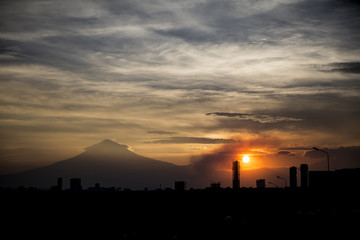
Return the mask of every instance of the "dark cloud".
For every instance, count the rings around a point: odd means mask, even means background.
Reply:
[[[287,151],[280,151],[276,154],[278,155],[293,156],[295,156],[295,154],[291,152]]]
[[[339,91],[342,90],[349,90],[354,88],[359,89],[360,89],[360,83],[359,79],[355,78],[347,79],[337,79],[329,78],[325,80],[315,79],[307,80],[284,84],[278,87],[281,88],[291,89],[302,88],[312,88],[331,89],[335,89]],[[339,93],[332,93],[331,98],[337,97]],[[325,96],[326,93],[319,93],[316,95],[321,96]],[[317,69],[318,71],[318,67],[314,67]]]
[[[176,37],[184,39],[184,40],[194,42],[192,41],[201,42],[205,42],[211,39],[214,39],[213,35],[203,32],[199,30],[188,28],[182,28],[184,29],[180,29],[160,30],[155,30],[156,33],[169,37]]]
[[[172,90],[196,90],[213,91],[220,92],[235,91],[234,86],[229,84],[229,83],[224,82],[220,83],[216,81],[210,80],[207,81],[203,80],[199,80],[193,79],[195,80],[187,81],[181,80],[174,82],[165,81],[163,82],[153,82],[146,84],[147,86],[155,89]]]
[[[276,93],[272,90],[254,90],[251,88],[241,85],[239,85],[231,79],[217,79],[216,77],[212,77],[212,79],[199,79],[199,77],[194,78],[180,79],[176,80],[178,81],[173,82],[168,79],[164,79],[160,81],[148,81],[144,85],[150,88],[160,90],[175,90],[194,91],[198,91],[196,90],[202,91],[202,94],[214,94],[212,95],[234,92],[241,94],[258,95],[272,94]]]
[[[309,65],[309,66],[314,69],[321,72],[330,72],[328,73],[335,72],[348,73],[355,74],[359,74],[360,72],[360,62],[332,62],[334,63],[315,65],[317,64]],[[327,82],[331,87],[332,82]],[[337,82],[337,85],[339,81],[335,81],[334,83],[336,84]],[[345,80],[348,81],[355,81],[351,79],[349,80]],[[358,85],[358,80],[357,83]]]
[[[173,138],[158,140],[152,141],[147,143],[166,144],[213,144],[232,143],[236,141],[232,139],[216,139],[210,138],[190,137],[171,137]]]
[[[322,44],[330,44],[342,48],[351,48],[350,46],[359,46],[355,39],[359,40],[359,23],[353,19],[357,14],[359,9],[359,5],[349,2],[330,1],[308,1],[271,2],[267,1],[243,1],[239,2],[233,1],[203,1],[187,11],[192,15],[198,16],[199,21],[209,29],[206,33],[200,29],[186,29],[180,29],[176,28],[160,32],[173,36],[178,37],[186,41],[190,41],[235,42],[246,42],[252,44],[281,45],[282,41],[297,36],[298,40],[305,42],[311,42],[315,45]],[[319,27],[328,30],[326,31],[319,31]],[[296,40],[288,43],[291,44],[296,43]],[[353,34],[346,34],[351,30]]]
[[[153,131],[148,131],[148,133],[153,134],[166,135],[170,135],[177,134],[177,132],[167,131],[155,130],[151,130]]]
[[[284,148],[280,148],[278,149],[286,152],[289,152],[286,150],[293,151],[301,151],[312,150],[312,147],[282,147]]]
[[[302,121],[302,119],[296,118],[284,117],[280,116],[260,115],[251,114],[241,113],[236,113],[218,112],[214,112],[212,113],[208,113],[205,115],[213,115],[220,116],[231,117],[229,118],[235,117],[242,120],[249,120],[261,123],[273,123],[285,121]]]
[[[335,47],[339,49],[344,49],[349,50],[360,47],[359,40],[359,27],[358,14],[360,5],[347,1],[338,1],[334,0],[316,1],[307,0],[288,5],[283,5],[286,10],[287,15],[281,14],[285,12],[280,9],[275,9],[272,15],[284,17],[285,16],[287,21],[294,23],[293,29],[286,29],[285,32],[294,34],[296,30],[299,34],[302,41],[308,40],[313,42],[314,46],[320,44]]]
[[[254,133],[259,133],[263,131],[267,131],[276,130],[288,132],[296,135],[302,129],[311,132],[315,137],[318,133],[322,132],[333,136],[333,141],[337,141],[337,144],[346,139],[358,139],[360,135],[360,132],[357,127],[360,117],[360,112],[354,109],[357,101],[357,98],[346,106],[345,101],[341,101],[337,98],[329,99],[328,103],[324,100],[320,101],[315,99],[320,97],[318,96],[304,98],[304,96],[298,97],[293,96],[288,99],[289,106],[283,106],[283,109],[277,111],[270,115],[281,115],[285,114],[295,119],[301,117],[303,121],[269,121],[265,122],[255,121],[249,118],[228,117],[216,118],[216,125],[210,127],[210,129],[229,129],[239,131],[243,130]],[[292,104],[297,101],[297,106],[295,109]]]
[[[94,118],[76,116],[70,117],[59,117],[39,116],[20,114],[1,114],[0,120],[4,120],[4,123],[0,127],[0,131],[2,134],[9,133],[13,133],[18,131],[22,133],[29,133],[33,132],[40,133],[88,133],[90,129],[98,134],[107,130],[111,131],[114,129],[125,129],[132,128],[141,129],[145,127],[133,122],[116,119],[108,118],[100,118],[92,117]]]
[[[350,2],[328,1],[315,2],[307,1],[272,2],[264,1],[245,1],[241,2],[209,0],[191,3],[178,3],[180,8],[171,8],[178,5],[165,5],[160,1],[154,1],[150,3],[134,1],[120,1],[87,2],[77,1],[71,4],[63,3],[61,5],[50,2],[46,4],[40,2],[18,1],[18,5],[5,0],[2,4],[0,27],[3,33],[0,37],[5,44],[1,47],[13,56],[17,56],[17,61],[28,62],[54,66],[78,72],[96,72],[98,66],[88,59],[89,54],[101,53],[105,56],[109,54],[116,54],[122,59],[132,62],[150,65],[168,64],[168,59],[158,52],[159,46],[172,42],[171,38],[179,38],[186,42],[201,44],[209,42],[224,43],[238,43],[270,45],[285,45],[294,43],[335,44],[359,48],[359,21],[354,21],[357,5]],[[358,73],[358,66],[354,67],[339,67],[337,71]],[[143,52],[150,53],[152,57],[143,57]],[[143,31],[140,36],[131,31]],[[282,41],[295,37],[293,41]],[[327,31],[318,31],[324,27]],[[113,27],[118,26],[118,33]],[[344,31],[352,33],[344,35]]]
[[[281,155],[287,155],[291,153],[292,152],[286,151],[281,151],[276,154]]]
[[[356,74],[360,74],[360,62],[339,62],[335,63],[332,63],[328,65],[331,68],[330,71],[336,72],[351,73]]]

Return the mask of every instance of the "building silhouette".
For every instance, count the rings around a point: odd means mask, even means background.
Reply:
[[[63,180],[60,176],[57,180],[57,190],[62,191],[63,184]]]
[[[290,188],[297,188],[297,168],[294,166],[293,166],[289,168],[290,182]]]
[[[309,187],[312,189],[330,189],[334,187],[335,179],[335,175],[333,171],[310,171],[309,174]]]
[[[341,169],[333,171],[309,171],[309,187],[312,189],[320,190],[343,189],[360,190],[360,168],[355,169]]]
[[[309,183],[308,185],[309,180],[307,179],[309,179],[308,172],[308,165],[306,164],[302,164],[300,165],[301,179],[301,188],[305,189],[309,187]]]
[[[210,189],[220,189],[221,187],[221,183],[219,182],[214,182],[210,184]]]
[[[102,187],[101,188],[100,183],[96,183],[94,187],[90,187],[86,190],[88,191],[95,192],[102,192],[111,191],[115,191],[115,188],[114,187],[108,188]]]
[[[265,188],[266,186],[265,179],[257,179],[256,182],[256,187],[259,189]]]
[[[335,181],[336,179],[335,186],[337,188],[347,189],[356,190],[360,190],[360,168],[356,168],[354,169],[343,169],[335,170]]]
[[[70,181],[70,191],[71,191],[75,192],[80,191],[82,190],[81,179],[79,178],[71,178]]]
[[[178,191],[184,191],[185,189],[185,181],[175,181],[175,190]]]
[[[58,178],[57,179],[57,185],[53,186],[50,187],[50,190],[53,191],[62,191],[62,188],[63,182],[61,177],[60,177]]]
[[[239,189],[240,187],[239,169],[239,161],[235,161],[234,160],[232,169],[233,177],[233,189]]]

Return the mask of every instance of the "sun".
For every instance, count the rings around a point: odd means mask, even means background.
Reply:
[[[244,163],[248,163],[250,160],[250,158],[246,155],[244,156],[243,156],[242,160]]]

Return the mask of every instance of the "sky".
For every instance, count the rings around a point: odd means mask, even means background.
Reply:
[[[240,157],[245,154],[252,155],[254,167],[282,167],[304,162],[310,163],[313,155],[306,152],[314,146],[340,152],[348,149],[351,154],[360,144],[360,29],[359,2],[348,0],[221,0],[173,0],[67,1],[5,1],[0,4],[0,174],[16,172],[45,165],[71,157],[82,152],[84,148],[108,138],[127,145],[138,154],[178,164],[188,164],[215,156],[224,149]]]

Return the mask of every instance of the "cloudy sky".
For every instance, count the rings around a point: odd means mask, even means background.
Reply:
[[[305,158],[303,150],[308,147],[337,148],[341,146],[360,146],[360,21],[358,1],[344,0],[186,0],[52,1],[13,1],[0,2],[0,163],[1,173],[23,170],[61,160],[79,153],[86,147],[108,138],[129,146],[139,154],[180,164],[190,163],[197,156],[222,149],[226,146],[237,146],[240,155],[247,151],[251,154],[261,153],[262,157],[271,156],[262,166],[272,166],[274,155]],[[285,160],[277,166],[288,165]]]

